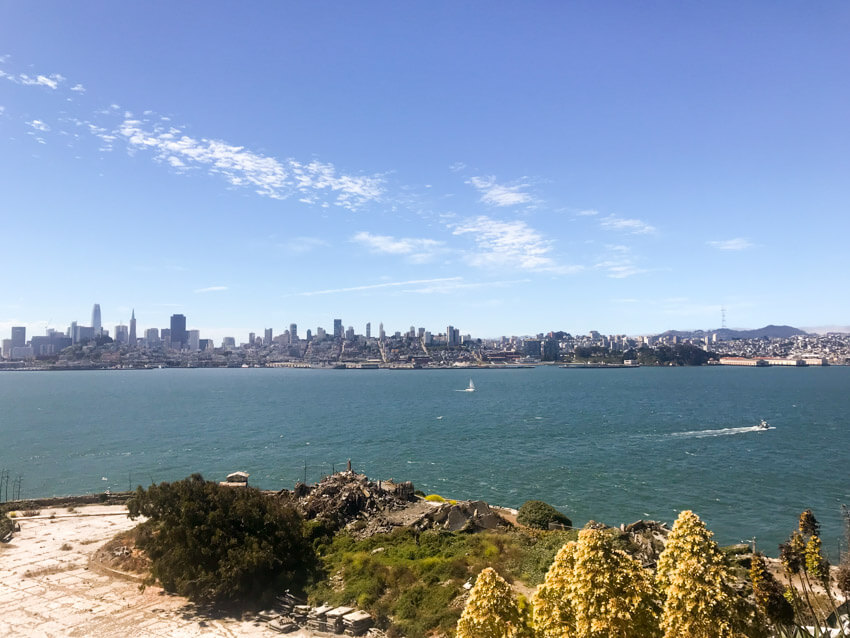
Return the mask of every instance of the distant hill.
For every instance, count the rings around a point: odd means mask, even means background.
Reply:
[[[785,325],[779,326],[771,324],[762,328],[751,330],[743,330],[721,329],[706,331],[699,330],[695,331],[678,331],[672,330],[665,332],[660,336],[677,336],[681,338],[699,338],[716,334],[722,340],[765,338],[786,338],[798,335],[804,335],[808,333],[800,329]]]

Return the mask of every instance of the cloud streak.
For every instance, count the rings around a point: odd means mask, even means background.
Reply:
[[[193,290],[195,294],[199,294],[203,293],[216,292],[227,291],[229,288],[226,286],[212,286]]]
[[[366,247],[370,252],[378,254],[401,255],[415,263],[423,263],[429,261],[438,253],[444,250],[445,242],[423,238],[398,238],[390,236],[373,234],[366,231],[362,231],[355,234],[351,240]]]
[[[502,207],[512,206],[526,203],[530,203],[534,200],[531,195],[523,191],[528,185],[523,183],[515,184],[497,184],[494,176],[482,177],[471,177],[468,182],[481,193],[480,201],[491,206]]]
[[[726,251],[741,251],[755,246],[745,238],[734,238],[729,240],[707,241],[706,244],[719,250]]]
[[[600,226],[606,230],[625,232],[631,234],[652,234],[656,232],[656,228],[649,224],[638,219],[633,219],[623,218],[612,214],[599,218]]]
[[[450,282],[461,281],[463,277],[459,277],[440,278],[394,282],[388,282],[351,287],[297,293],[288,296],[312,296],[353,292],[358,292],[415,285],[426,284],[434,284],[444,282]]]
[[[567,274],[581,270],[579,266],[564,266],[557,263],[550,255],[553,249],[553,243],[521,220],[505,221],[497,220],[483,215],[453,226],[453,235],[471,235],[477,250],[467,253],[467,260],[474,266],[483,267],[517,268],[521,270]]]
[[[385,192],[383,177],[377,176],[362,176],[339,173],[332,164],[315,161],[304,163],[291,159],[282,160],[216,139],[192,137],[170,123],[167,117],[155,122],[127,117],[113,131],[87,122],[78,122],[106,144],[103,150],[110,150],[117,139],[124,139],[131,153],[150,152],[158,162],[167,164],[179,172],[200,169],[222,177],[232,186],[252,188],[260,196],[282,200],[299,193],[300,201],[311,204],[332,205],[355,210],[368,203],[379,201]]]

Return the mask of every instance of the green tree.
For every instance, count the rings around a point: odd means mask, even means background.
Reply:
[[[531,500],[525,502],[519,509],[517,517],[517,522],[523,525],[539,529],[547,529],[550,522],[558,523],[572,528],[572,521],[565,515],[552,506],[542,501],[536,500]]]
[[[533,622],[536,638],[569,638],[574,635],[575,619],[570,597],[570,593],[575,565],[576,542],[568,542],[558,552],[546,575],[544,582],[539,586],[532,599],[533,613]]]
[[[514,598],[510,585],[491,568],[484,568],[478,577],[457,625],[456,638],[522,638],[529,636],[527,621]]]
[[[791,625],[794,621],[794,609],[783,594],[783,588],[767,568],[763,555],[759,553],[755,553],[752,558],[749,574],[757,607],[771,625],[778,627]]]
[[[314,552],[304,533],[303,521],[295,510],[253,488],[233,488],[206,481],[199,473],[181,481],[151,485],[147,490],[139,487],[128,503],[129,517],[146,516],[138,543],[152,561],[151,581],[158,580],[165,589],[201,601],[251,601],[269,599],[275,592],[301,585],[314,563]]]
[[[574,555],[575,562],[572,581],[569,587],[569,596],[575,619],[575,637],[580,638],[652,638],[659,635],[657,617],[656,593],[650,573],[636,560],[621,550],[615,548],[614,540],[610,533],[597,529],[585,529],[580,532]]]
[[[686,510],[681,512],[668,538],[668,542],[658,561],[656,578],[658,586],[664,595],[664,604],[661,619],[661,625],[665,638],[725,638],[739,635],[744,626],[743,611],[735,593],[729,584],[732,580],[722,554],[717,545],[712,539],[713,535],[693,512]]]

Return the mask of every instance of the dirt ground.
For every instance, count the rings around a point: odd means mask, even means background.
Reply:
[[[136,581],[90,568],[89,561],[92,554],[117,533],[132,528],[136,523],[127,518],[125,506],[103,506],[89,505],[74,509],[42,509],[39,516],[16,518],[22,527],[8,544],[0,544],[0,636],[55,637],[110,637],[117,636],[162,637],[240,637],[281,636],[257,619],[217,617],[214,611],[202,613],[184,598],[167,594],[157,587],[149,587],[141,592]],[[293,638],[319,638],[324,635],[302,630],[285,635]]]

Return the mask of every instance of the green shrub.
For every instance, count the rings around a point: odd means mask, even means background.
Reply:
[[[308,537],[301,518],[296,511],[273,496],[265,495],[255,488],[233,488],[206,481],[199,473],[181,481],[150,486],[147,490],[140,487],[127,505],[130,517],[144,516],[148,519],[143,525],[136,544],[146,552],[152,563],[151,573],[166,589],[199,601],[229,602],[268,601],[274,593],[290,588],[298,588],[312,570],[315,554],[312,542],[321,538],[321,530],[316,527],[310,530],[314,538]]]
[[[15,523],[3,512],[0,516],[0,538],[4,538],[7,534],[13,531]]]
[[[549,529],[549,523],[556,523],[561,524],[567,527],[572,527],[572,521],[565,515],[550,505],[542,501],[534,500],[524,502],[519,510],[517,518],[517,522],[526,526],[538,529]]]

